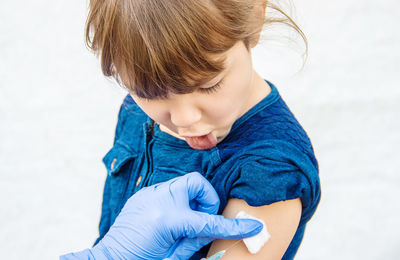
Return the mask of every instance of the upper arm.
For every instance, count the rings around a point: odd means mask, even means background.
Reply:
[[[243,242],[236,245],[227,251],[223,259],[231,260],[240,259],[248,259],[252,260],[261,259],[265,260],[270,259],[281,259],[287,249],[295,234],[300,220],[302,209],[302,204],[300,198],[297,199],[282,201],[258,207],[249,206],[244,200],[238,199],[230,199],[223,212],[223,216],[227,218],[235,218],[236,214],[242,210],[249,214],[262,220],[266,223],[267,229],[271,236],[268,241],[257,254],[252,254],[248,252],[247,248]],[[236,242],[236,240],[215,240],[212,244],[207,256],[210,256],[219,251],[226,249],[232,244]]]

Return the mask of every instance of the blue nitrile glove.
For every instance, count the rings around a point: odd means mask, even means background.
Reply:
[[[78,253],[61,256],[60,259],[94,259],[188,259],[197,251],[215,239],[240,239],[254,235],[260,232],[263,224],[255,220],[245,219],[227,219],[222,216],[215,215],[219,207],[219,198],[211,184],[200,174],[196,172],[192,172],[183,176],[172,179],[167,182],[144,188],[132,196],[126,203],[108,232],[98,244],[91,249],[87,249]]]

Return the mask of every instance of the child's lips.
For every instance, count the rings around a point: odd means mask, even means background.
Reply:
[[[184,137],[189,146],[194,149],[199,150],[207,150],[212,148],[216,146],[217,142],[217,138],[210,132],[211,133],[201,136]]]

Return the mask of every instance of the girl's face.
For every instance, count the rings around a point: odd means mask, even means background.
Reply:
[[[137,96],[132,91],[130,94],[139,107],[160,126],[160,130],[168,133],[180,139],[185,140],[184,136],[202,136],[211,133],[218,142],[222,141],[229,133],[234,122],[270,92],[266,92],[269,88],[268,84],[253,70],[252,65],[251,55],[247,50],[243,42],[240,41],[227,51],[226,70],[211,81],[196,91],[188,94],[170,94],[168,99],[158,100],[151,100],[143,99]],[[212,88],[219,83],[219,87]]]

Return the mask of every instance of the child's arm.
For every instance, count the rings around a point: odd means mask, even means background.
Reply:
[[[282,201],[259,207],[253,207],[248,205],[244,200],[238,199],[230,199],[223,212],[223,216],[230,218],[235,218],[236,214],[242,210],[249,214],[262,220],[266,223],[268,231],[271,236],[268,241],[257,254],[252,254],[248,252],[247,248],[243,242],[238,244],[227,251],[223,258],[227,260],[244,259],[254,260],[259,259],[265,260],[270,259],[281,259],[288,247],[297,229],[300,219],[302,211],[302,204],[300,198],[297,199]],[[219,251],[226,249],[232,244],[236,242],[236,240],[215,240],[212,244],[207,256],[210,256]]]

